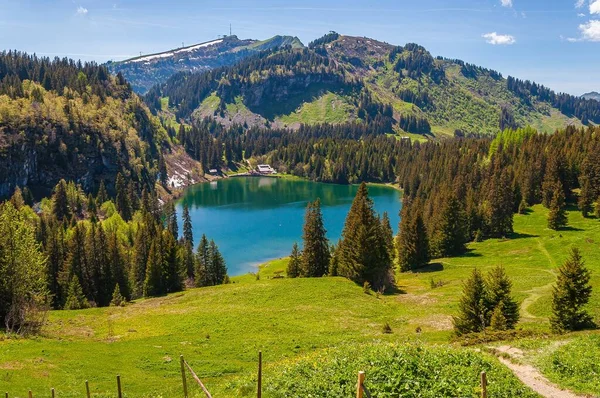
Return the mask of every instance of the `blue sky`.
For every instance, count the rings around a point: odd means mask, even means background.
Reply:
[[[21,50],[49,56],[62,56],[103,62],[109,59],[119,60],[136,55],[160,51],[213,39],[228,32],[230,22],[237,37],[263,39],[278,34],[297,35],[305,44],[330,30],[349,35],[366,36],[394,44],[419,43],[436,55],[457,58],[521,78],[534,80],[557,90],[578,95],[591,90],[600,91],[600,0],[428,0],[410,1],[304,0],[206,1],[112,0],[0,0],[0,48]]]

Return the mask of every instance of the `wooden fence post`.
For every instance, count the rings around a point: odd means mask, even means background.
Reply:
[[[481,397],[483,398],[487,398],[487,379],[486,372],[484,371],[482,372],[481,373]]]
[[[90,398],[90,392],[88,380],[85,381],[86,389],[87,398]]]
[[[365,375],[366,374],[362,371],[359,371],[358,374],[357,390],[356,397],[359,398],[363,398],[363,391],[362,387],[364,383]]]
[[[53,388],[51,388],[51,397],[54,398],[55,398],[55,389]]]
[[[260,398],[262,397],[262,351],[259,351],[259,355],[258,360],[259,361],[258,368],[258,378],[257,393],[257,397]]]
[[[33,391],[29,390],[29,398],[33,398],[32,392]]]
[[[183,355],[180,355],[180,360],[181,370],[182,380],[183,386],[184,398],[188,398],[187,382],[186,380],[184,359]]]
[[[118,398],[122,398],[121,382],[120,375],[117,375],[117,382],[118,394]]]

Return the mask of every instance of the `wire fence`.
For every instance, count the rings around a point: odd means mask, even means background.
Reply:
[[[180,360],[183,394],[183,398],[190,398],[187,380],[188,373],[202,391],[206,398],[213,398],[205,384],[201,380],[187,361],[185,360],[183,355],[180,355]],[[365,371],[359,371],[358,376],[356,394],[356,398],[374,398],[365,383],[366,375]],[[258,352],[257,392],[257,398],[262,398],[262,352]],[[488,398],[487,389],[488,384],[486,372],[481,372],[480,376],[481,398]],[[123,393],[121,383],[121,376],[117,374],[116,378],[117,398],[123,398]],[[86,397],[91,398],[90,391],[89,381],[85,380]],[[50,391],[50,398],[57,398],[54,387]],[[34,398],[31,390],[27,392],[29,398]],[[10,398],[9,393],[5,392],[5,398]]]

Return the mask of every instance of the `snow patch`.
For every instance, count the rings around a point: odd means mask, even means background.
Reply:
[[[223,42],[223,38],[215,40],[188,47],[173,51],[166,52],[162,53],[139,58],[127,62],[125,63],[138,62],[145,62],[150,61],[156,59],[167,58],[179,53],[190,52],[196,50],[200,48],[206,47],[217,44]]]

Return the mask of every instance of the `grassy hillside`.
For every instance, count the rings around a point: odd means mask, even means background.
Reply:
[[[522,329],[548,333],[551,290],[556,268],[566,257],[570,246],[579,246],[591,272],[594,291],[590,310],[597,320],[600,315],[600,220],[583,219],[579,212],[569,212],[570,228],[557,232],[546,229],[546,210],[537,205],[529,215],[515,215],[515,235],[508,240],[492,240],[470,244],[468,253],[460,257],[439,260],[420,272],[398,275],[398,284],[402,293],[381,296],[364,293],[361,287],[341,278],[306,279],[272,279],[277,272],[285,269],[286,259],[280,259],[267,264],[260,270],[259,277],[248,275],[235,278],[233,284],[209,288],[195,289],[161,298],[139,301],[126,307],[52,312],[43,337],[28,340],[8,339],[0,342],[0,384],[21,395],[30,387],[37,395],[55,385],[61,397],[80,396],[84,380],[89,379],[96,396],[110,396],[103,393],[114,390],[114,375],[120,372],[128,397],[173,396],[180,393],[178,357],[182,353],[216,396],[234,396],[251,382],[258,350],[262,350],[265,359],[268,396],[279,397],[289,383],[297,385],[297,371],[310,377],[320,369],[310,364],[321,363],[327,377],[324,383],[347,378],[372,358],[381,359],[380,350],[390,355],[381,369],[389,370],[395,362],[392,352],[379,347],[365,349],[365,356],[357,359],[345,344],[402,343],[397,349],[401,353],[412,352],[421,344],[429,345],[451,341],[452,316],[456,311],[462,283],[474,267],[485,270],[502,263],[514,281],[514,293],[521,303]],[[478,367],[488,366],[505,380],[505,372],[492,357],[471,353],[468,348],[437,349],[426,350],[431,361],[457,361],[454,370],[442,370],[441,384],[454,373],[464,379],[463,389],[472,386]],[[553,365],[540,367],[557,381],[594,394],[600,393],[596,384],[585,382],[586,372],[569,372],[568,350],[562,349],[565,367],[555,371]],[[581,345],[575,340],[576,346],[598,355],[598,343]],[[506,383],[497,388],[513,388],[515,381],[506,377]],[[320,391],[314,379],[305,391]],[[388,322],[393,333],[384,334],[381,327]],[[335,347],[333,358],[320,351]],[[377,370],[379,383],[384,383],[385,372]],[[394,372],[412,377],[408,371],[394,368]]]
[[[424,47],[413,44],[397,47],[368,38],[334,35],[323,43],[305,48],[262,53],[202,78],[178,75],[168,80],[163,86],[154,88],[148,96],[149,103],[156,102],[158,96],[170,96],[173,107],[178,108],[178,115],[183,118],[215,116],[222,124],[229,125],[233,122],[251,126],[268,124],[278,127],[297,128],[300,124],[341,123],[358,118],[366,121],[361,96],[369,93],[377,104],[393,107],[393,127],[388,133],[429,133],[403,123],[403,119],[414,117],[428,121],[434,136],[450,136],[456,132],[494,134],[505,127],[531,125],[543,132],[552,132],[567,125],[581,126],[588,113],[594,121],[599,112],[600,103],[563,97],[535,84],[504,78],[500,73],[468,64],[463,61],[432,56]],[[216,92],[220,102],[214,103]]]

